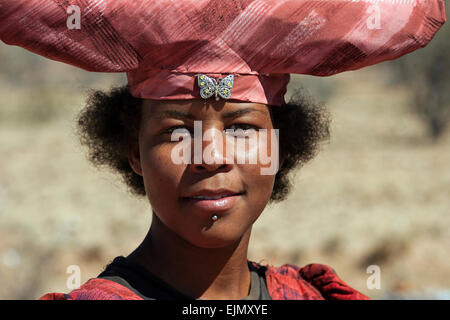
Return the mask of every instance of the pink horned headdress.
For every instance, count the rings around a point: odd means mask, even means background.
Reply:
[[[426,46],[446,20],[443,0],[232,0],[225,1],[189,0],[114,0],[0,0],[0,39],[7,44],[20,46],[45,57],[95,72],[126,72],[131,94],[136,97],[150,99],[196,99],[212,97],[275,105],[282,104],[291,73],[326,76],[357,69],[394,59]]]

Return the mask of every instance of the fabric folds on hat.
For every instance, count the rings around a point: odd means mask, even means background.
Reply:
[[[0,39],[7,44],[20,46],[40,55],[94,72],[126,72],[132,96],[149,99],[201,99],[196,76],[202,74],[219,79],[233,73],[234,83],[230,99],[241,101],[277,105],[282,104],[291,73],[326,76],[361,68],[397,58],[426,46],[446,20],[444,0],[324,0],[320,1],[300,0],[229,0],[225,1],[189,0],[114,0],[0,0]]]

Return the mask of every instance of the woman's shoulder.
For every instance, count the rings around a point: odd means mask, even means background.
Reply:
[[[348,285],[340,278],[332,267],[323,264],[313,263],[301,267],[291,264],[286,264],[276,267],[270,264],[266,265],[251,261],[254,267],[265,271],[267,288],[273,300],[365,300],[369,300],[370,298]]]
[[[291,264],[286,264],[276,267],[270,264],[264,265],[253,261],[249,261],[252,266],[261,273],[265,275],[266,283],[268,292],[272,300],[368,300],[370,298],[349,286],[339,277],[333,268],[327,265],[314,263],[301,267]],[[102,278],[91,278],[79,288],[74,290],[67,294],[63,293],[48,293],[41,297],[40,300],[141,300],[142,298],[130,289],[116,281]]]

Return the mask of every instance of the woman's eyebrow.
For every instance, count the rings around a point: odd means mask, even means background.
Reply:
[[[167,118],[186,119],[195,120],[195,116],[191,113],[177,110],[166,110],[156,117],[156,118],[160,119]],[[222,119],[226,119],[235,118],[251,112],[259,112],[265,115],[267,115],[267,111],[251,108],[243,108],[245,109],[241,109],[224,113],[221,117]]]
[[[159,115],[155,117],[158,119],[169,118],[184,119],[188,119],[195,120],[195,116],[192,114],[188,112],[185,112],[177,110],[165,110]]]
[[[222,119],[226,119],[239,117],[239,116],[250,113],[251,112],[259,112],[265,115],[268,115],[267,111],[251,108],[243,108],[245,109],[240,109],[238,110],[225,113],[222,115]]]

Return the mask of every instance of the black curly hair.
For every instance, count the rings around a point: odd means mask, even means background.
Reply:
[[[131,193],[137,196],[146,196],[143,178],[132,170],[128,160],[128,151],[133,141],[137,141],[138,137],[141,114],[142,99],[133,97],[130,93],[128,85],[116,87],[112,87],[109,92],[94,90],[89,91],[86,107],[81,110],[76,119],[77,126],[76,133],[82,145],[87,147],[88,151],[87,157],[90,162],[96,166],[106,166],[114,172],[119,173]],[[321,142],[329,139],[330,116],[324,105],[315,102],[301,86],[294,93],[289,101],[280,106],[268,106],[272,119],[274,127],[279,129],[280,153],[284,156],[284,160],[275,177],[274,186],[269,203],[285,200],[291,189],[290,172],[302,166],[317,154]]]

